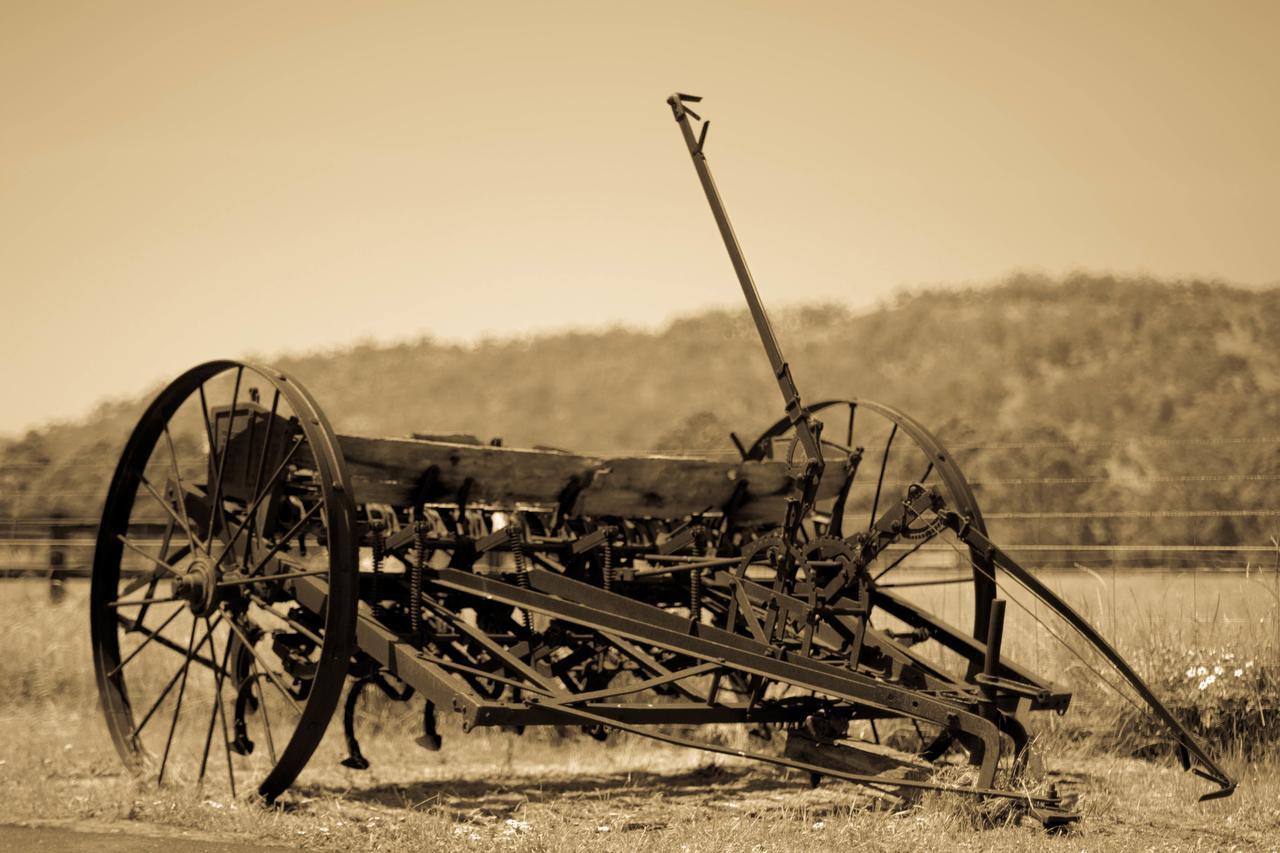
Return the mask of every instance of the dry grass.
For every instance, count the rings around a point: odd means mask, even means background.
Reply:
[[[983,826],[967,800],[936,795],[905,811],[876,811],[858,787],[830,783],[811,791],[802,779],[770,770],[625,740],[611,747],[577,740],[555,745],[546,739],[487,733],[464,736],[450,730],[444,751],[425,754],[394,734],[368,743],[373,768],[363,774],[337,766],[332,749],[315,756],[302,783],[274,809],[225,797],[225,791],[154,787],[123,774],[97,715],[67,714],[50,707],[4,711],[0,724],[13,735],[0,750],[0,822],[65,822],[175,828],[322,850],[573,850],[577,849],[679,851],[720,850],[1025,850],[1267,849],[1278,842],[1280,783],[1256,770],[1232,799],[1196,805],[1200,784],[1175,769],[1132,760],[1078,755],[1059,756],[1054,762],[1061,788],[1079,794],[1084,821],[1067,837],[1046,836],[1036,825]]]
[[[444,751],[422,752],[410,740],[418,706],[372,708],[363,742],[373,767],[364,773],[341,768],[337,724],[295,788],[274,809],[227,796],[225,784],[215,778],[205,787],[157,787],[124,774],[95,706],[82,593],[74,588],[64,605],[51,607],[38,584],[0,585],[0,677],[6,689],[0,712],[0,822],[54,822],[204,833],[314,849],[433,850],[813,850],[1025,850],[1272,849],[1280,845],[1280,786],[1274,756],[1251,765],[1232,761],[1245,780],[1235,797],[1197,805],[1205,785],[1162,760],[1148,762],[1097,753],[1098,737],[1072,742],[1061,730],[1047,764],[1063,792],[1078,794],[1084,822],[1068,837],[1047,837],[1038,826],[1010,821],[988,826],[967,799],[932,795],[904,811],[877,810],[862,788],[829,782],[812,791],[801,776],[619,736],[604,744],[538,729],[521,738],[494,730],[463,734],[447,722]]]

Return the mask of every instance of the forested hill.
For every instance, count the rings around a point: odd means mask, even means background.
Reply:
[[[961,445],[970,476],[1084,478],[1090,483],[1029,495],[1005,487],[999,496],[1024,508],[1136,507],[1280,507],[1280,483],[1252,476],[1280,474],[1280,444],[1255,440],[1280,435],[1280,346],[1280,290],[1244,290],[1223,285],[1080,276],[1059,280],[1023,276],[992,287],[917,291],[869,313],[826,304],[777,313],[775,326],[805,400],[855,396],[885,401],[912,413],[947,441]],[[781,414],[781,400],[746,312],[710,312],[682,319],[655,333],[616,328],[456,346],[424,340],[383,347],[371,345],[280,359],[277,363],[306,383],[340,431],[377,435],[456,431],[503,438],[508,445],[548,445],[582,451],[727,449],[730,429],[748,438]],[[50,427],[3,448],[0,514],[10,516],[18,489],[23,490],[21,514],[94,515],[115,457],[151,389],[135,401],[100,406],[81,422]],[[1255,541],[1274,519],[1218,519],[1201,523],[1196,536]],[[1252,479],[1213,479],[1189,489],[1185,476],[1247,473]],[[1105,520],[1085,523],[1084,537],[1107,535]],[[1027,444],[1035,447],[971,448],[975,444]],[[1150,477],[1167,474],[1185,478],[1169,485]]]

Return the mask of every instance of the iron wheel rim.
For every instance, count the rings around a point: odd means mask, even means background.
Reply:
[[[228,705],[241,723],[240,692],[253,697],[253,685],[234,684],[227,667],[234,638],[263,671],[255,675],[272,767],[262,775],[251,771],[259,795],[270,802],[291,785],[318,746],[339,701],[353,649],[358,583],[353,506],[345,462],[331,427],[307,390],[284,373],[254,364],[221,359],[193,367],[162,390],[140,418],[121,455],[107,493],[95,549],[90,594],[91,641],[101,704],[113,742],[127,768],[144,775],[155,763],[141,732],[173,690],[167,687],[139,723],[135,718],[129,682],[143,683],[127,669],[149,643],[177,653],[180,683],[157,781],[161,783],[182,709],[183,693],[207,640],[193,644],[201,620],[205,626],[215,691],[199,775],[203,783],[217,718],[221,720],[230,788],[237,789]],[[204,487],[210,510],[206,530],[190,518],[186,499],[176,500],[170,480],[160,497],[146,471],[157,456],[169,453],[180,496],[196,483],[184,483],[170,425],[181,409],[199,397],[207,430],[210,426],[206,389],[234,374],[227,434],[235,424],[243,379],[256,380],[272,392],[272,416],[283,402],[300,437],[269,481],[262,480],[271,432],[265,433],[255,486],[262,491],[243,501],[237,527],[233,501],[222,493],[225,459],[215,460],[213,430],[208,431],[210,466]],[[253,588],[273,601],[301,579],[270,580],[265,566],[280,567],[291,552],[304,550],[308,534],[324,554],[311,562],[323,566],[305,573],[324,582],[327,595],[309,630],[313,637],[314,671],[293,696],[297,717],[277,752],[272,730],[288,724],[267,719],[268,679],[285,695],[290,691],[271,675],[271,662],[255,651],[270,631],[254,637],[248,626],[271,621],[261,613],[253,620]],[[169,601],[165,619],[183,622],[182,611],[189,608],[191,627],[186,649],[168,649],[160,620],[144,624],[151,605],[127,597],[140,589],[121,572],[127,551],[150,552],[147,546],[130,542],[131,521],[148,491],[169,517],[162,549],[147,558],[155,562],[144,598],[154,598],[161,581],[169,580],[172,592],[192,596],[187,579],[207,577],[209,601]],[[248,546],[258,532],[258,516],[269,503],[267,493],[294,479],[294,461],[310,455],[309,486],[301,487],[300,510],[296,547],[276,542],[262,557]],[[121,639],[140,628],[150,631],[130,653],[122,654]],[[237,576],[250,574],[256,566],[265,580],[250,585]],[[222,621],[229,625],[219,654],[215,632]],[[188,542],[168,554],[173,529]],[[121,616],[126,607],[138,616]]]

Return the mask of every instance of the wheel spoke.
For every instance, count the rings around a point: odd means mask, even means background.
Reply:
[[[178,643],[152,630],[142,626],[141,619],[129,620],[117,611],[117,622],[128,632],[140,632],[148,636],[155,635],[153,640],[161,646],[181,654],[185,653],[185,649]],[[193,661],[211,669],[218,665],[213,660],[204,658],[197,654]],[[179,607],[178,612],[182,612],[184,608]]]
[[[853,442],[855,419],[857,407],[856,403],[849,404],[849,413],[847,429],[847,434],[845,445],[850,448],[853,446]]]
[[[910,581],[879,585],[879,589],[894,589],[920,587],[950,585],[965,583],[972,583],[972,577],[962,577],[937,579],[918,581]]]
[[[139,475],[140,482],[157,503],[167,512],[171,519],[182,527],[186,533],[190,549],[194,554],[196,538],[186,517],[184,505],[181,518],[144,475]]]
[[[217,718],[218,705],[215,701],[211,707],[210,720],[206,730],[206,734],[197,781],[203,782],[207,766],[208,754]],[[225,669],[231,644],[229,640],[224,648],[222,667]],[[215,693],[220,695],[221,685],[221,679],[214,672]],[[215,643],[211,657],[217,658]]]
[[[267,564],[278,552],[292,541],[308,522],[322,506],[322,502],[316,502],[286,534],[273,544],[264,557],[263,556],[249,573],[250,576],[257,575],[265,568]]]
[[[210,420],[206,396],[203,383],[200,384],[198,391],[201,405],[201,409],[209,447],[208,451],[212,461],[216,464],[218,457],[217,449],[212,424]],[[212,538],[212,529],[209,534]]]
[[[225,709],[222,697],[222,689],[226,676],[214,671],[215,701],[212,706],[201,759],[198,781],[203,781],[207,766],[208,755],[216,720],[221,719],[224,744],[226,750],[230,789],[232,798],[236,797],[236,788],[230,748],[229,734],[227,729]],[[232,643],[229,637],[225,644],[222,659],[222,672],[226,674]],[[216,657],[216,645],[210,632],[211,657]]]
[[[117,534],[117,539],[128,548],[157,566],[175,576],[179,575],[175,567],[161,559],[148,553],[132,542],[124,534]]]
[[[255,595],[253,599],[260,607],[272,615],[288,624],[308,639],[319,645],[323,645],[323,638],[319,636],[303,625],[299,623],[289,616],[281,613],[274,609],[269,604],[259,597]]]
[[[875,526],[876,518],[883,483],[890,453],[898,427],[897,423],[894,423],[889,435],[882,458],[877,484],[875,492],[870,517],[869,526]]]
[[[298,714],[302,714],[302,710],[295,699],[281,683],[276,675],[261,657],[261,656],[233,619],[228,621],[229,626],[237,635],[264,672]],[[263,702],[265,706],[265,696]]]
[[[183,655],[186,651],[179,643],[169,639],[158,632],[142,626],[140,620],[129,620],[117,612],[117,622],[128,632],[136,631],[153,638],[156,643],[163,647]],[[213,660],[202,657],[198,654],[192,660],[212,670],[218,665]],[[177,612],[181,612],[185,608],[180,607]]]
[[[250,494],[257,496],[268,490],[260,490],[267,459],[268,452],[280,399],[280,392],[277,388],[274,392],[267,424],[267,429],[263,439],[262,448],[255,474],[253,488]],[[250,537],[250,542],[246,544],[246,558],[251,554],[250,546],[256,533],[256,529],[251,528]],[[253,512],[246,513],[246,518],[252,516]]]
[[[141,721],[133,728],[132,737],[136,740],[147,723],[176,683],[185,668],[179,668],[170,679]],[[172,643],[174,650],[182,653],[186,651],[176,644],[163,638],[159,638],[160,644]],[[211,660],[206,661],[197,655],[194,660],[215,667],[216,663]],[[221,618],[221,614],[212,623],[215,627]],[[202,639],[199,648],[205,643]],[[194,631],[195,620],[193,620],[193,629]]]
[[[265,692],[258,687],[260,696],[259,705],[263,718],[263,723],[267,741],[269,758],[273,764],[277,762],[276,754],[268,712]],[[260,670],[256,660],[250,662],[256,682],[260,684],[263,674]]]
[[[878,580],[900,564],[909,557],[938,535],[934,532],[922,538],[911,548],[900,556],[884,569],[877,574],[872,579],[873,583]]]
[[[162,785],[169,754],[180,713],[192,656],[195,650],[194,642],[198,622],[193,620],[185,659],[181,671],[181,679],[177,697],[175,702],[173,715],[165,746],[157,782]],[[206,631],[205,640],[210,636]]]
[[[225,708],[223,704],[221,691],[219,687],[218,700],[218,709],[221,720],[221,725],[225,752],[227,760],[227,765],[231,797],[236,798],[236,789],[235,776],[231,748],[231,743],[228,730]]]
[[[226,433],[226,443],[218,457],[213,487],[211,493],[212,499],[210,509],[209,531],[212,538],[214,529],[213,523],[219,512],[219,505],[221,501],[221,490],[226,460],[236,416],[236,409],[238,402],[238,393],[243,373],[243,366],[237,368]]]
[[[182,480],[177,459],[176,450],[167,423],[163,431],[171,463],[171,468],[174,480],[174,486],[177,491],[177,503],[181,511],[184,522],[184,526],[189,536],[189,545],[193,554],[196,550],[198,538],[194,534],[186,507],[185,494],[185,487]]]
[[[177,607],[160,626],[152,630],[144,629],[140,624],[134,629],[145,633],[145,639],[118,664],[108,672],[108,678],[115,676],[151,642],[160,636],[161,632],[183,612],[185,608]]]
[[[143,598],[151,598],[155,596],[157,586],[163,570],[158,566],[147,575],[137,579],[128,585],[125,592],[117,596],[117,601],[122,600],[125,594],[130,594],[142,586],[147,586]],[[171,543],[174,524],[172,520],[167,523],[163,541],[160,550],[160,560],[167,565],[172,565],[165,560],[169,557],[169,547]],[[145,619],[148,613],[150,605],[145,603],[137,613],[136,621],[141,624]],[[185,550],[186,545],[178,549],[179,555]],[[177,559],[181,559],[180,555]]]
[[[133,580],[118,594],[118,599],[129,595],[147,585],[156,583],[166,573],[177,575],[173,567],[167,563],[160,562],[157,567]],[[175,553],[174,559],[181,559],[189,554],[189,551],[184,551],[185,546]],[[154,591],[150,589],[148,596]]]
[[[266,575],[220,581],[215,586],[220,587],[228,587],[251,584],[282,581],[300,578],[323,576],[328,574],[328,570],[316,570],[270,575]]]
[[[118,601],[109,602],[106,606],[114,609],[127,606],[137,606],[176,602],[184,601],[187,599],[176,597],[150,598],[146,598],[123,601]]]
[[[302,438],[298,437],[291,448],[268,481],[267,488],[259,492],[255,489],[255,498],[248,508],[236,529],[229,538],[225,548],[214,563],[215,572],[221,565],[223,560],[228,553],[232,552],[234,544],[241,534],[250,524],[261,503],[270,492],[302,443]]]

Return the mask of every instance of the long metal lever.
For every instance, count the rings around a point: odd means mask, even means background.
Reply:
[[[687,107],[687,103],[701,101],[700,97],[675,92],[667,100],[679,125],[697,173],[726,247],[784,400],[787,415],[808,458],[801,485],[801,504],[794,516],[796,522],[813,503],[824,467],[820,435],[821,425],[804,406],[762,301],[709,169],[704,152],[705,133],[708,122],[703,125],[701,135],[696,136],[689,122],[690,117],[701,120],[699,116]]]

